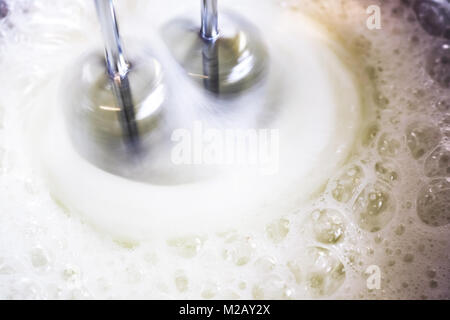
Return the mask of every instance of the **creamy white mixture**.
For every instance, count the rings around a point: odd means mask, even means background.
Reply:
[[[61,91],[76,61],[84,52],[101,46],[100,33],[92,2],[72,1],[13,2],[8,20],[0,21],[0,94],[0,229],[0,298],[276,298],[286,299],[317,298],[448,298],[449,181],[445,158],[448,153],[448,94],[430,79],[425,71],[424,56],[430,40],[414,22],[407,22],[408,11],[398,9],[394,3],[383,2],[383,26],[381,30],[369,31],[366,27],[368,1],[243,1],[226,1],[223,6],[237,11],[258,26],[270,54],[269,84],[277,96],[270,122],[255,123],[249,115],[240,119],[246,125],[280,129],[280,173],[274,176],[261,177],[239,172],[239,176],[220,175],[210,180],[181,185],[154,185],[134,182],[105,173],[79,156],[68,138],[62,111],[69,95]],[[116,1],[122,36],[147,42],[166,73],[167,85],[174,88],[175,103],[169,108],[178,118],[188,100],[189,110],[205,100],[198,100],[160,38],[162,27],[170,20],[198,9],[197,1]],[[368,290],[366,269],[375,265],[381,270],[381,289]],[[185,124],[192,120],[193,115],[186,115]]]

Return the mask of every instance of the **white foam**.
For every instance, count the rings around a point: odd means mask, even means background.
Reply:
[[[95,13],[90,3],[82,1],[43,1],[34,4],[27,15],[16,15],[12,20],[16,26],[3,38],[0,106],[3,113],[3,126],[0,136],[3,153],[0,201],[0,296],[7,298],[139,298],[231,298],[297,298],[312,297],[379,298],[448,298],[448,224],[436,227],[423,222],[416,211],[416,200],[434,179],[449,179],[443,175],[425,177],[424,166],[435,149],[448,143],[442,123],[445,114],[433,108],[437,101],[449,97],[426,75],[424,63],[430,40],[417,25],[406,21],[410,11],[404,7],[402,14],[390,17],[395,4],[383,4],[383,30],[369,32],[365,26],[365,6],[373,1],[323,1],[319,3],[296,1],[283,1],[277,8],[271,1],[257,7],[261,10],[252,10],[252,1],[229,2],[228,6],[240,9],[257,21],[277,12],[289,18],[279,23],[274,20],[273,27],[283,47],[284,30],[296,23],[304,28],[298,9],[323,23],[333,33],[317,40],[318,48],[333,63],[326,70],[342,70],[342,64],[324,50],[331,45],[335,51],[342,45],[349,51],[336,54],[360,81],[364,116],[374,127],[361,123],[367,129],[358,139],[347,164],[333,174],[324,169],[323,175],[330,180],[324,191],[311,202],[303,202],[291,212],[282,215],[282,210],[270,210],[270,223],[250,229],[241,227],[227,233],[184,232],[175,238],[136,242],[115,242],[114,238],[82,222],[78,213],[64,211],[50,196],[45,180],[33,169],[39,160],[28,138],[38,120],[30,116],[45,100],[55,104],[48,95],[67,65],[85,49],[99,41],[92,31],[88,35],[84,30],[96,30]],[[154,18],[147,23],[155,28],[195,4],[174,2],[127,1],[119,11],[124,34],[137,27],[150,9]],[[416,160],[406,137],[412,123],[428,123],[442,132],[437,141],[419,138],[414,146],[423,146],[424,154]],[[375,222],[380,231],[370,232],[360,218],[371,198],[367,185],[380,185],[378,207],[368,207],[387,219]],[[119,178],[108,176],[81,160],[67,147],[65,154],[75,165],[67,169],[119,183]],[[344,226],[344,235],[328,244],[316,232],[336,232],[335,220],[317,219],[317,209],[333,212]],[[382,285],[380,290],[368,290],[364,272],[370,264],[381,268]],[[307,194],[316,186],[300,186],[295,192]],[[66,195],[75,185],[68,179],[63,184]],[[286,46],[287,51],[302,44],[291,41]],[[443,192],[439,192],[439,203],[448,203]],[[329,130],[330,122],[315,121]],[[114,235],[118,226],[108,226],[108,230]],[[298,30],[301,40],[309,32]],[[116,211],[116,224],[121,220],[120,211]],[[98,195],[95,190],[88,193],[89,198]],[[418,38],[419,44],[411,40],[412,34]],[[132,197],[140,192],[136,184]],[[342,43],[335,45],[334,35]],[[324,177],[316,176],[318,185]],[[287,183],[296,180],[283,177]],[[36,62],[30,65],[30,55]],[[267,39],[275,36],[267,32]],[[302,113],[302,108],[291,111]],[[335,159],[334,166],[342,161]],[[298,129],[306,130],[306,124]]]

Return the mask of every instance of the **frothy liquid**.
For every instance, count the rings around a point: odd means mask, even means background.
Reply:
[[[260,30],[270,49],[274,69],[272,78],[275,88],[279,75],[300,88],[282,91],[274,127],[286,130],[280,151],[289,150],[287,160],[279,162],[285,170],[266,187],[257,179],[244,176],[237,191],[246,191],[248,196],[226,203],[227,192],[235,185],[221,179],[213,179],[214,184],[187,185],[173,193],[174,186],[146,186],[111,176],[83,161],[65,139],[57,109],[62,101],[53,96],[70,65],[88,48],[97,47],[100,39],[91,32],[98,28],[92,3],[83,1],[40,1],[32,5],[16,2],[10,6],[11,13],[0,25],[2,83],[0,103],[0,164],[2,172],[0,199],[0,295],[4,298],[284,298],[449,298],[448,248],[450,187],[448,165],[449,149],[448,137],[450,95],[436,65],[446,48],[423,32],[410,9],[394,1],[382,4],[382,29],[370,31],[366,26],[368,1],[292,1],[226,2],[257,25],[271,17],[274,25]],[[179,1],[129,1],[117,5],[123,33],[141,37],[158,47],[158,30],[169,20],[182,14],[196,3],[180,6]],[[381,288],[368,286],[366,271],[375,269],[381,270]],[[159,197],[155,210],[146,215],[148,196]],[[107,204],[107,195],[119,190],[129,201],[113,199]],[[169,51],[156,53],[166,66],[171,66]],[[169,75],[174,85],[181,82],[174,68]],[[143,30],[142,21],[148,21],[148,32],[140,34],[135,30]],[[306,77],[295,73],[308,68],[312,72]],[[204,206],[201,195],[208,198],[214,205]],[[290,66],[283,62],[285,55],[292,55]],[[50,133],[42,135],[44,122]],[[52,146],[58,148],[50,152],[41,150]],[[82,184],[83,179],[92,179],[92,184]],[[316,102],[316,110],[306,104]]]

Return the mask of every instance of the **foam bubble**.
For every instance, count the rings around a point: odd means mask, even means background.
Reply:
[[[422,188],[417,199],[417,212],[421,220],[428,225],[436,227],[446,225],[450,223],[450,213],[448,209],[448,205],[450,201],[450,183],[444,179],[437,179],[439,180],[434,180]]]
[[[430,151],[439,143],[441,136],[439,128],[437,128],[431,125],[423,123],[413,123],[407,127],[406,134],[407,140],[407,144],[412,156],[416,159],[420,158]]]
[[[425,175],[432,178],[439,177],[450,177],[450,146],[446,144],[437,147],[427,158],[424,165]]]
[[[430,76],[440,85],[445,88],[450,88],[450,45],[449,41],[444,43],[441,43],[433,47],[429,54],[427,64],[427,70]]]
[[[436,36],[442,36],[450,39],[450,4],[444,0],[419,0],[414,2],[413,8],[422,27],[430,34]]]
[[[345,279],[345,269],[342,263],[329,250],[318,247],[308,249],[308,255],[312,260],[310,265],[306,267],[305,276],[308,290],[315,296],[327,296],[333,293],[341,286]]]
[[[311,214],[311,218],[313,222],[313,230],[316,240],[325,244],[332,244],[336,243],[343,238],[345,231],[345,224],[342,215],[337,210],[329,209],[322,210],[316,210]]]
[[[372,232],[378,231],[385,227],[391,220],[395,212],[396,204],[395,198],[393,196],[387,189],[380,184],[367,185],[360,194],[359,194],[353,207],[354,214],[356,215],[359,226],[363,229]]]

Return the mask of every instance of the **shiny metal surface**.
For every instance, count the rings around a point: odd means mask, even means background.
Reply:
[[[202,0],[201,19],[201,35],[203,39],[208,40],[215,40],[219,36],[218,21],[218,15],[217,0]]]
[[[146,46],[142,45],[129,47],[129,62],[125,57],[118,28],[112,0],[95,0],[95,3],[104,41],[104,58],[100,50],[90,52],[74,63],[73,68],[69,73],[63,99],[68,102],[65,112],[66,121],[70,137],[78,152],[86,159],[98,167],[111,173],[127,177],[139,176],[142,162],[149,152],[154,141],[158,139],[158,134],[155,129],[160,118],[162,105],[166,102],[167,95],[163,80],[162,68],[158,61],[152,57]]]
[[[248,20],[234,13],[225,13],[218,16],[217,0],[201,0],[201,22],[200,26],[194,21],[184,18],[177,19],[167,24],[162,31],[163,38],[173,54],[176,61],[185,69],[188,76],[201,85],[208,91],[216,96],[227,97],[240,94],[260,84],[265,77],[269,57],[263,40],[260,36],[257,27],[253,26]]]
[[[98,18],[101,26],[105,49],[105,57],[109,76],[116,99],[116,104],[119,109],[119,118],[123,132],[123,136],[130,148],[133,152],[139,148],[139,134],[136,122],[132,94],[128,77],[129,65],[124,56],[113,4],[111,0],[95,0]]]
[[[75,63],[70,77],[67,81],[67,87],[64,91],[64,99],[68,104],[65,110],[66,121],[71,139],[79,153],[86,159],[98,167],[112,173],[123,176],[128,176],[133,172],[138,171],[137,164],[151,152],[151,147],[158,138],[158,123],[161,118],[163,105],[166,101],[167,95],[163,80],[162,68],[158,61],[137,48],[129,51],[130,53],[143,52],[139,55],[130,55],[132,63],[127,79],[128,83],[126,89],[133,88],[132,102],[134,118],[134,124],[139,133],[138,140],[139,145],[131,144],[124,131],[124,116],[121,108],[117,103],[117,96],[112,87],[118,84],[111,80],[105,69],[104,60],[100,50],[88,54],[82,57]]]

